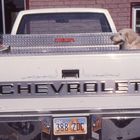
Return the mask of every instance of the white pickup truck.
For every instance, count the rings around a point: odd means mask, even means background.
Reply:
[[[2,47],[9,48],[6,50],[2,49],[0,53],[0,129],[0,139],[5,140],[140,140],[140,96],[140,51],[121,51],[117,45],[114,45],[110,39],[113,33],[116,33],[116,29],[111,17],[107,10],[103,9],[75,8],[63,8],[61,9],[29,10],[20,12],[16,20],[12,30],[11,35],[2,35],[0,39]]]

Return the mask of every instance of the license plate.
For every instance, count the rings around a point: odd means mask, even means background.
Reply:
[[[65,118],[54,118],[53,121],[53,131],[54,135],[64,135],[79,134],[87,134],[87,118],[85,117],[69,117]]]

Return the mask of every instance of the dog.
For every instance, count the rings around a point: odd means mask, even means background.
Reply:
[[[140,36],[131,29],[127,28],[120,30],[119,32],[112,36],[111,36],[110,40],[111,39],[115,45],[120,45],[120,49],[124,50],[135,49],[140,49]]]

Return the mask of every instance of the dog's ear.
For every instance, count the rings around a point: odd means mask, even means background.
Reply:
[[[129,44],[133,44],[131,43],[136,40],[137,36],[138,35],[134,32],[130,30],[129,31],[125,33],[126,40]]]

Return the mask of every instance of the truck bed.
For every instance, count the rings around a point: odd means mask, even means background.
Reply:
[[[140,101],[139,97],[140,91],[140,78],[139,73],[140,69],[139,65],[140,55],[140,50],[135,50],[128,51],[120,50],[119,46],[112,44],[110,38],[112,34],[108,33],[103,34],[86,34],[55,35],[5,35],[1,37],[2,47],[6,49],[0,51],[0,64],[1,68],[0,75],[0,127],[1,127],[0,132],[2,139],[8,138],[12,140],[13,136],[16,140],[62,140],[67,139],[72,140],[76,139],[81,140],[106,140],[107,137],[112,140],[139,138],[140,110]]]
[[[140,104],[138,96],[140,92],[139,87],[140,78],[139,73],[139,63],[140,55],[139,51],[121,51],[117,45],[113,45],[109,37],[113,34],[107,33],[105,34],[84,34],[78,36],[76,35],[39,35],[5,35],[2,37],[3,45],[10,46],[7,51],[2,51],[0,55],[0,63],[1,67],[0,80],[1,102],[0,101],[1,112],[34,111],[40,111],[45,110],[49,111],[66,110],[76,110],[109,109],[126,109],[137,108]],[[134,104],[131,99],[136,99]],[[22,103],[26,101],[26,104]],[[20,104],[17,107],[16,104]]]

